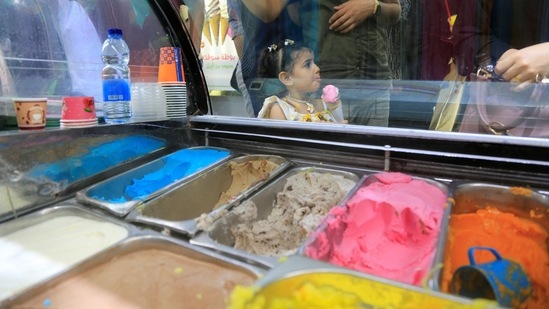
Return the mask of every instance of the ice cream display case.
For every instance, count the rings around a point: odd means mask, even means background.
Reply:
[[[414,308],[498,308],[495,296],[484,295],[478,299],[457,295],[447,285],[458,266],[468,264],[466,250],[472,246],[496,247],[504,258],[518,261],[530,281],[527,308],[543,308],[549,299],[549,139],[487,135],[404,128],[267,120],[222,113],[229,106],[243,107],[242,97],[226,94],[219,71],[229,64],[213,65],[213,47],[233,43],[220,33],[227,17],[212,9],[212,4],[226,1],[141,1],[96,1],[88,6],[82,1],[58,0],[55,6],[14,0],[9,8],[33,17],[42,16],[48,37],[48,57],[49,73],[62,75],[28,78],[29,63],[3,51],[2,66],[11,70],[15,94],[2,79],[2,108],[9,109],[9,99],[18,96],[47,96],[57,103],[60,96],[83,94],[96,97],[97,109],[101,112],[100,86],[83,83],[96,77],[77,78],[98,68],[74,69],[80,62],[55,52],[83,42],[66,29],[49,23],[61,22],[71,16],[86,16],[100,38],[105,28],[116,26],[127,30],[129,43],[139,47],[132,51],[132,80],[143,83],[158,82],[158,48],[168,46],[181,48],[187,100],[183,117],[124,124],[65,129],[50,126],[40,131],[0,131],[0,261],[13,266],[0,271],[0,308],[60,308],[113,306],[119,308],[169,308],[175,305],[205,308],[347,307]],[[56,256],[69,251],[67,247],[83,251],[70,261]],[[78,237],[99,235],[101,247]],[[491,240],[482,233],[506,232]],[[479,255],[477,260],[489,263],[488,257]],[[228,60],[231,53],[221,49]],[[209,27],[203,40],[205,23]]]

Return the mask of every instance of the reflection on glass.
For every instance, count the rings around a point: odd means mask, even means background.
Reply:
[[[106,38],[108,28],[114,27],[123,29],[125,38],[131,50],[130,57],[131,78],[133,82],[157,82],[160,46],[172,46],[171,40],[158,17],[146,1],[118,0],[80,0],[76,1],[62,0],[11,0],[0,3],[0,82],[2,86],[0,94],[0,113],[2,128],[12,129],[14,112],[10,99],[14,97],[47,97],[52,101],[58,101],[64,96],[93,96],[101,109],[102,103],[101,70],[103,66],[100,55],[102,43]],[[47,115],[58,119],[60,115]]]
[[[474,86],[479,80],[471,78],[477,71],[485,54],[493,63],[493,76],[500,76],[507,85],[498,85],[513,90],[504,104],[515,109],[527,105],[536,105],[534,112],[514,113],[519,117],[539,120],[522,126],[538,128],[549,113],[546,109],[547,90],[533,84],[549,76],[549,28],[548,24],[549,6],[546,1],[536,0],[527,3],[517,0],[448,0],[431,2],[421,1],[351,1],[345,2],[325,0],[302,1],[296,0],[266,1],[236,0],[205,0],[206,13],[223,15],[226,1],[231,35],[239,61],[234,61],[233,71],[226,75],[226,84],[216,89],[215,85],[210,90],[224,90],[211,97],[215,108],[230,101],[233,108],[216,109],[225,115],[256,116],[268,97],[278,93],[267,93],[264,85],[272,84],[273,79],[262,79],[257,72],[260,51],[284,39],[291,39],[312,48],[322,79],[322,85],[333,84],[340,88],[345,117],[352,124],[429,129],[494,134],[493,130],[461,130],[462,119],[468,106],[473,105],[480,99],[490,103],[490,98],[479,98],[472,94],[478,87]],[[436,109],[439,115],[452,118],[451,124],[444,129],[433,124]],[[524,136],[547,136],[542,128],[512,133],[508,130],[505,134]],[[488,111],[502,109],[501,103],[493,102]],[[360,17],[357,21],[347,15],[351,9]],[[227,46],[217,46],[220,53],[227,52]],[[207,46],[209,54],[216,51]]]
[[[549,77],[549,3],[543,0],[452,0],[430,1],[390,0],[341,1],[337,0],[186,0],[170,0],[171,7],[178,9],[183,21],[169,21],[153,7],[155,1],[113,0],[7,0],[0,3],[0,117],[13,116],[8,99],[17,96],[47,96],[54,99],[69,95],[93,96],[100,104],[100,44],[111,26],[123,29],[131,50],[130,63],[132,82],[156,82],[160,47],[174,45],[171,36],[163,25],[168,21],[177,32],[184,23],[198,53],[213,105],[213,114],[256,118],[266,99],[275,94],[262,87],[270,82],[257,74],[260,51],[288,38],[311,49],[322,79],[320,89],[329,84],[339,87],[344,117],[350,124],[446,131],[461,131],[461,125],[467,109],[480,101],[491,102],[488,98],[476,96],[478,80],[476,74],[483,58],[492,61],[494,74],[500,76],[514,92],[535,93],[535,97],[516,95],[518,101],[505,103],[515,108],[526,105],[536,105],[532,112],[517,112],[518,117],[530,119],[528,124],[518,121],[503,124],[505,134],[524,136],[546,136],[543,121],[549,115],[547,90],[537,84]],[[529,131],[514,132],[510,126],[520,122],[520,126],[535,128]],[[501,110],[500,103],[494,102],[489,110]],[[476,133],[494,134],[493,130],[477,130]],[[320,92],[312,92],[312,98],[320,98]],[[441,119],[450,121],[445,126]]]

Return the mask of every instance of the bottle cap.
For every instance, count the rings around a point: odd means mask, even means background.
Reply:
[[[123,34],[121,29],[115,28],[109,28],[107,32],[109,36],[118,35],[122,36],[122,34]]]

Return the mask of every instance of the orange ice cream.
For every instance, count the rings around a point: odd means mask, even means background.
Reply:
[[[535,222],[518,217],[514,214],[501,212],[497,209],[489,207],[484,209],[480,209],[473,213],[453,214],[450,219],[450,224],[446,248],[442,285],[443,291],[449,291],[449,285],[453,273],[458,267],[469,264],[467,250],[473,246],[485,246],[492,247],[498,251],[502,257],[519,262],[523,266],[533,282],[534,292],[522,308],[546,308],[549,301],[549,254],[548,247],[549,237],[547,229]],[[485,263],[493,260],[493,256],[487,252],[480,252],[475,255],[477,263]]]

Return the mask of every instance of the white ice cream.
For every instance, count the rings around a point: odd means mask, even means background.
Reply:
[[[119,241],[126,237],[128,233],[126,229],[113,223],[97,221],[76,216],[64,216],[51,219],[0,237],[0,287],[0,301],[5,299],[31,286],[63,271]]]

